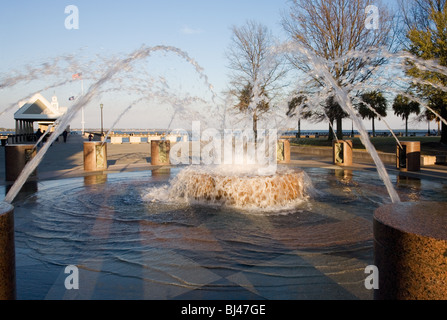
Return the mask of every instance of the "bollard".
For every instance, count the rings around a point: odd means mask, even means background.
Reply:
[[[151,143],[151,164],[155,166],[165,165],[169,165],[170,163],[170,141],[168,140],[152,140]]]
[[[290,163],[291,157],[290,147],[290,143],[288,140],[284,140],[282,139],[278,141],[277,146],[277,159],[278,163]]]
[[[15,258],[14,229],[14,207],[4,201],[0,205],[0,300],[16,300],[16,281]]]
[[[7,145],[5,148],[5,166],[6,176],[5,174],[6,181],[15,181],[19,176],[29,161],[36,156],[37,152],[33,145]],[[37,175],[37,169],[29,176],[31,177]]]
[[[431,202],[409,202],[383,206],[376,210],[374,217],[374,248],[375,264],[379,271],[379,289],[375,291],[374,299],[381,300],[447,300],[447,228],[447,203]]]
[[[421,165],[421,147],[420,142],[406,141],[401,142],[402,148],[397,144],[396,159],[396,165],[398,170],[405,171],[410,171],[414,172],[416,171],[420,171]]]
[[[333,164],[341,166],[351,166],[353,162],[353,142],[350,140],[341,140],[337,141],[333,141]]]
[[[111,139],[111,143],[114,144],[122,144],[123,142],[123,138],[119,136],[112,136]]]
[[[84,142],[84,171],[100,171],[107,170],[107,143],[99,142]]]

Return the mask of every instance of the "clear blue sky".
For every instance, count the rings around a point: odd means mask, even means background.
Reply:
[[[232,25],[243,25],[248,18],[260,21],[271,28],[277,34],[279,30],[280,12],[287,7],[287,1],[255,0],[230,1],[192,0],[144,1],[140,0],[114,1],[56,0],[2,1],[0,5],[0,71],[4,74],[23,65],[32,64],[37,61],[41,62],[56,56],[82,51],[93,55],[98,54],[102,55],[127,54],[143,46],[167,45],[177,47],[185,51],[203,67],[205,73],[218,92],[225,89],[227,69],[224,53],[230,41]],[[69,30],[65,29],[65,20],[68,15],[64,11],[67,5],[76,5],[79,10],[79,30]],[[13,126],[12,113],[2,115],[0,122],[0,126]],[[0,100],[1,106],[15,101],[13,97],[9,97],[7,92],[2,92]],[[86,126],[96,126],[96,113],[86,114]],[[132,119],[123,120],[120,126],[132,126]],[[66,97],[60,96],[59,98],[65,106]],[[105,117],[106,125],[113,120]],[[48,93],[45,98],[50,99],[53,93]],[[165,60],[168,68],[171,61]],[[58,96],[65,93],[55,92]],[[73,127],[80,126],[73,122]]]
[[[177,47],[185,51],[201,65],[210,82],[218,93],[226,88],[228,70],[224,53],[230,43],[231,33],[230,28],[234,25],[242,25],[248,20],[255,20],[261,22],[270,28],[276,36],[283,36],[280,24],[281,13],[288,8],[288,1],[256,0],[179,0],[157,1],[128,0],[124,1],[46,0],[2,1],[0,5],[0,72],[4,75],[22,66],[47,61],[54,57],[80,52],[93,56],[102,55],[128,54],[142,46],[168,45]],[[68,15],[64,11],[67,5],[76,5],[79,10],[79,30],[66,30],[65,21]],[[129,113],[117,127],[152,127],[158,124]],[[105,126],[109,126],[127,105],[111,106],[112,102],[106,101]],[[0,93],[0,110],[18,99],[22,93],[3,89]],[[86,106],[86,127],[99,127],[97,105]],[[68,97],[80,89],[71,87],[55,91],[62,105],[69,106]],[[0,115],[0,126],[14,127],[13,112]],[[178,66],[166,58],[166,68],[174,69]],[[81,122],[79,114],[71,126],[79,128]],[[49,101],[53,92],[46,92],[45,96]],[[399,121],[399,128],[404,125]],[[23,96],[31,93],[26,91]],[[116,107],[112,112],[111,107]],[[324,130],[328,125],[323,125]]]

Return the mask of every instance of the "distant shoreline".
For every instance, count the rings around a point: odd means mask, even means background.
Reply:
[[[117,134],[154,134],[158,133],[161,134],[175,132],[177,130],[161,129],[116,129],[112,131]],[[324,136],[329,134],[329,130],[301,130],[301,135],[316,135],[316,134]],[[418,129],[410,130],[409,128],[408,133],[409,135],[420,136],[426,136],[429,130]],[[298,132],[298,130],[283,130],[280,135],[288,135],[295,136]],[[375,130],[376,135],[381,136],[385,134],[390,134],[390,130]],[[405,135],[405,130],[403,129],[392,130],[397,135]],[[348,136],[352,134],[352,130],[343,130],[344,135]],[[85,131],[90,132],[99,132],[101,129],[85,129]],[[72,132],[76,132],[80,133],[83,132],[79,129],[72,129]],[[358,131],[354,130],[354,135],[359,135],[360,133]],[[431,134],[435,133],[438,134],[437,130],[431,130]],[[369,134],[372,134],[372,130],[368,130]]]
[[[157,134],[167,134],[172,132],[176,132],[176,130],[164,129],[116,129],[111,132],[117,134],[121,134],[125,135],[129,134],[138,134],[142,135]],[[301,130],[301,136],[312,135],[316,135],[327,136],[330,132],[327,130]],[[409,129],[408,132],[409,136],[425,136],[428,134],[428,130],[418,129]],[[284,136],[290,135],[295,137],[299,130],[284,130],[279,133]],[[390,135],[390,130],[376,130],[376,135],[379,136]],[[10,135],[15,133],[15,129],[7,129],[3,131],[0,131],[0,135]],[[399,136],[405,135],[405,129],[398,129],[392,131]],[[71,130],[71,132],[81,134],[83,130],[75,128]],[[344,130],[343,132],[345,136],[349,136],[352,134],[352,130]],[[85,132],[100,132],[100,129],[85,129]],[[431,135],[435,136],[440,134],[435,130],[431,130]],[[358,131],[354,130],[354,135],[359,135]],[[372,134],[372,130],[368,130],[368,134]]]

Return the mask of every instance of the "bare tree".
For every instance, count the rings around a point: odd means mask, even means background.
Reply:
[[[385,64],[386,60],[380,57],[372,58],[360,55],[348,56],[352,52],[366,52],[374,48],[385,47],[391,49],[393,45],[394,33],[393,23],[394,19],[386,7],[370,0],[293,0],[289,13],[283,14],[282,25],[293,41],[313,54],[330,62],[330,72],[338,84],[343,87],[347,87],[369,79],[372,75],[374,67]],[[300,55],[289,55],[289,62],[298,70],[307,73],[314,67]],[[369,5],[376,5],[379,11],[379,23],[378,28],[372,28],[367,24],[369,16],[366,10]],[[342,119],[346,114],[340,112],[336,119],[337,125],[337,135],[342,139]],[[314,78],[315,86],[322,85],[318,78]]]
[[[433,10],[440,12],[442,11],[446,4],[446,0],[398,0],[399,5],[402,24],[401,25],[401,30],[405,39],[408,32],[412,29],[416,29],[425,30],[430,29],[430,17]]]
[[[260,23],[252,21],[248,21],[245,25],[238,27],[234,26],[232,29],[232,40],[227,52],[227,58],[229,62],[228,68],[232,70],[230,86],[230,93],[236,97],[239,102],[235,107],[241,112],[247,113],[251,114],[253,121],[253,128],[256,139],[257,136],[257,124],[260,117],[270,109],[273,101],[284,86],[281,80],[285,77],[286,71],[284,67],[283,58],[273,53],[273,49],[275,45],[274,38],[268,28]]]

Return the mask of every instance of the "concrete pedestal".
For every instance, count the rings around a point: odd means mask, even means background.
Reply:
[[[84,142],[84,171],[100,171],[107,170],[107,143],[99,142]]]
[[[23,170],[27,163],[35,157],[37,153],[36,149],[34,149],[34,145],[9,145],[5,147],[5,169],[6,173],[5,175],[6,181],[15,181],[19,176]],[[35,176],[37,173],[36,169],[30,176]]]
[[[350,140],[341,140],[337,141],[333,141],[333,162],[335,165],[344,166],[351,166],[353,163],[353,142]]]
[[[291,157],[290,146],[290,142],[287,140],[279,140],[277,146],[277,159],[278,163],[290,163]]]
[[[375,263],[379,271],[379,289],[375,291],[375,299],[382,300],[447,300],[447,203],[421,202],[411,202],[384,206],[376,210],[374,217],[374,241]]]
[[[396,159],[396,167],[402,171],[410,171],[414,172],[416,171],[420,171],[421,165],[421,149],[420,142],[406,141],[401,142],[402,148],[397,144]]]
[[[15,259],[14,229],[14,207],[5,202],[1,202],[0,205],[0,300],[12,300],[16,299],[16,282]]]
[[[154,141],[155,140],[151,141],[151,164],[155,166],[165,165],[169,165],[170,163],[170,141],[168,140],[160,140]]]

